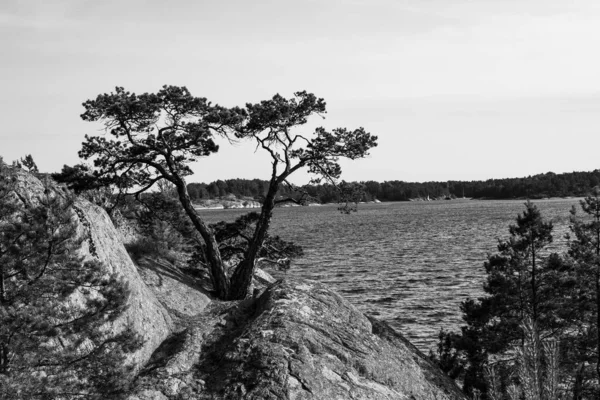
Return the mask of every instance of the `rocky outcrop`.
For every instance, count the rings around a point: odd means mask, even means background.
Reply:
[[[450,400],[465,399],[453,382],[429,363],[423,354],[386,324],[366,317],[339,295],[318,282],[289,280],[278,282],[271,286],[259,297],[231,306],[226,310],[212,310],[183,337],[179,338],[179,348],[168,357],[155,357],[157,364],[145,377],[135,396],[129,399],[157,398],[174,399],[281,399],[290,400],[313,399],[383,399]],[[192,370],[169,373],[168,367],[179,353],[190,354],[190,347],[203,349],[195,353]]]
[[[141,278],[137,268],[133,263],[120,240],[120,237],[106,212],[101,208],[81,199],[77,199],[73,207],[74,218],[78,220],[77,231],[84,239],[81,247],[78,251],[80,255],[89,260],[94,259],[102,262],[106,268],[108,273],[117,272],[128,284],[130,291],[127,310],[122,316],[106,329],[109,335],[115,334],[129,326],[143,338],[143,345],[135,353],[131,354],[129,361],[137,370],[147,362],[154,351],[171,333],[173,326],[173,322],[169,314]],[[64,189],[52,183],[43,184],[40,180],[22,171],[16,170],[16,194],[25,205],[32,204],[39,204],[39,200],[47,189],[58,196],[64,196]]]
[[[223,351],[223,361],[211,375],[205,377],[208,389],[217,397],[251,399],[425,399],[429,400],[456,399],[463,398],[453,383],[434,368],[416,348],[385,324],[368,318],[357,310],[339,295],[317,282],[301,281],[283,281],[272,286],[257,300],[255,316],[238,336],[234,338]]]

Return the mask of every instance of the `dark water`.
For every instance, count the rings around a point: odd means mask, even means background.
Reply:
[[[383,203],[359,205],[359,212],[350,215],[340,214],[335,206],[293,207],[275,209],[271,232],[303,246],[305,251],[304,258],[296,260],[288,274],[321,281],[329,284],[361,310],[388,322],[421,349],[427,351],[435,346],[440,328],[457,329],[461,324],[459,305],[465,298],[480,297],[485,276],[483,265],[487,254],[496,250],[497,238],[507,238],[508,226],[524,208],[523,201],[488,201],[454,200],[452,201]],[[554,248],[563,249],[564,235],[568,229],[569,209],[578,199],[534,200],[544,217],[555,222]],[[233,219],[248,211],[240,210],[211,210],[200,212],[210,222]]]

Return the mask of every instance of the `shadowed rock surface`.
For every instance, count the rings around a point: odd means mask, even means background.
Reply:
[[[207,291],[203,290],[198,280],[184,273],[178,268],[172,264],[164,260],[158,260],[147,258],[137,261],[139,272],[143,280],[162,304],[169,312],[172,318],[179,322],[196,315],[202,312],[211,301],[208,295]]]

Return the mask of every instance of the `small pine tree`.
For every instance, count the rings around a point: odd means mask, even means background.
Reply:
[[[31,154],[29,154],[24,157],[25,158],[21,158],[20,163],[24,169],[31,173],[39,173],[39,170]]]
[[[251,212],[237,218],[235,221],[230,223],[222,221],[216,224],[212,224],[210,228],[214,231],[224,262],[234,265],[242,259],[250,244],[250,238],[255,230],[260,217],[259,213]],[[290,268],[292,259],[299,257],[303,255],[303,249],[292,242],[286,241],[279,236],[266,234],[264,241],[258,253],[257,264],[263,267],[274,267],[280,270],[286,271]]]

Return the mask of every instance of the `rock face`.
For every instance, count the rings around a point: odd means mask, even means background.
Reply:
[[[178,322],[197,315],[202,312],[211,301],[211,300],[192,278],[183,273],[171,264],[163,260],[159,260],[144,258],[138,262],[139,272],[144,282],[152,291],[164,308],[168,311],[172,318]]]
[[[144,340],[143,346],[130,356],[130,362],[137,370],[146,363],[154,351],[172,331],[173,325],[171,317],[152,292],[143,281],[120,240],[120,236],[104,210],[84,200],[78,199],[74,205],[74,215],[78,220],[77,232],[84,237],[83,245],[78,251],[85,259],[94,259],[102,262],[109,272],[116,272],[128,283],[131,293],[128,302],[128,310],[111,326],[107,326],[108,332],[120,332],[129,323],[134,331],[142,336]],[[26,204],[38,204],[39,199],[46,189],[52,191],[59,196],[63,195],[63,189],[53,184],[44,185],[41,181],[33,176],[22,171],[16,171],[16,191],[21,201]]]
[[[144,341],[143,345],[137,352],[132,355],[132,362],[138,370],[150,357],[154,351],[171,332],[173,327],[173,322],[169,314],[141,278],[136,267],[131,260],[123,245],[119,240],[119,236],[110,219],[104,210],[86,201],[78,200],[75,206],[83,212],[79,214],[83,227],[89,236],[87,249],[83,249],[90,257],[94,257],[105,264],[111,272],[118,272],[128,283],[131,292],[128,302],[128,309],[112,329],[121,329],[128,323],[132,325],[133,330],[142,336]]]

